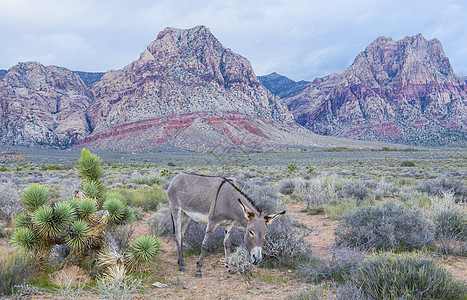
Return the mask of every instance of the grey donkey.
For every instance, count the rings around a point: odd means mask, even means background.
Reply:
[[[244,239],[246,248],[249,252],[251,262],[256,264],[262,260],[262,250],[268,230],[266,226],[275,219],[285,213],[285,211],[272,215],[261,217],[261,213],[252,200],[235,186],[231,181],[226,178],[185,173],[181,173],[173,178],[167,190],[174,228],[175,237],[177,246],[179,271],[185,271],[185,263],[183,257],[183,247],[182,240],[190,219],[198,222],[208,224],[202,244],[201,253],[197,264],[196,277],[202,277],[201,271],[203,260],[210,243],[213,233],[217,226],[225,226],[224,248],[226,262],[230,254],[231,240],[231,232],[236,224],[246,229]]]

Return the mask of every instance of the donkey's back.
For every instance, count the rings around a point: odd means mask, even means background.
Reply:
[[[167,192],[170,204],[172,210],[181,210],[197,222],[208,223],[208,216],[212,205],[216,199],[217,193],[220,185],[224,179],[220,177],[215,177],[184,173],[180,173],[174,177],[168,188]]]

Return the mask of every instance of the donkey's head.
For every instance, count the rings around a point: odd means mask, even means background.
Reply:
[[[286,211],[281,212],[276,214],[263,217],[249,209],[238,199],[240,204],[244,211],[245,215],[248,220],[244,237],[245,245],[250,255],[250,259],[251,263],[255,264],[259,263],[262,259],[262,248],[265,242],[265,238],[269,231],[266,225],[270,223],[278,217],[286,213]]]

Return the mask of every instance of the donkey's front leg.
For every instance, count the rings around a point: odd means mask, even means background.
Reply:
[[[234,224],[232,224],[227,226],[226,225],[225,232],[224,240],[225,260],[225,265],[228,269],[229,267],[229,273],[232,274],[236,274],[236,271],[232,270],[230,270],[228,263],[228,259],[231,253],[231,235]]]
[[[199,259],[197,263],[197,270],[195,274],[196,277],[202,277],[202,275],[201,270],[203,261],[205,254],[209,248],[209,245],[214,231],[217,226],[218,225],[211,222],[208,222],[206,230],[201,249],[201,253]]]

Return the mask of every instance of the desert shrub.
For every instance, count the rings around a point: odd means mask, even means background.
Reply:
[[[342,217],[343,222],[339,226],[336,231],[339,244],[354,246],[364,249],[390,249],[409,250],[432,246],[434,243],[434,237],[432,225],[419,211],[415,209],[409,210],[400,205],[391,202],[387,202],[380,206],[368,207],[361,207],[354,211],[349,213]]]
[[[134,226],[130,224],[131,225],[121,225],[112,227],[107,231],[106,236],[107,244],[109,248],[113,249],[122,250],[126,250],[130,244],[132,236],[134,232]]]
[[[290,163],[292,164],[287,165],[287,168],[289,172],[295,172],[297,169],[297,165],[294,163]]]
[[[341,190],[337,192],[337,196],[340,198],[354,198],[359,201],[362,201],[366,199],[372,199],[375,197],[374,196],[365,184],[360,182],[354,182],[343,186]]]
[[[11,295],[15,293],[19,290],[19,286],[22,284],[32,276],[36,270],[35,266],[36,266],[35,262],[30,258],[21,256],[13,255],[14,256],[2,257],[0,264],[0,296],[5,295]]]
[[[406,189],[408,188],[404,187],[399,191],[399,198],[406,207],[411,208],[417,208],[423,210],[427,210],[431,208],[433,204],[433,202],[432,204],[433,196],[429,196],[428,194],[415,191],[411,189]]]
[[[272,187],[264,186],[253,185],[248,188],[246,192],[250,198],[254,200],[257,206],[261,211],[262,215],[266,215],[273,214],[279,212],[282,208],[281,202],[275,190]]]
[[[295,179],[295,192],[293,193],[293,197],[300,201],[304,201],[306,204],[307,210],[313,210],[318,208],[325,204],[329,203],[333,200],[334,192],[334,188],[330,180],[326,177],[319,177],[310,181],[306,181],[302,179]]]
[[[168,203],[168,198],[165,190],[163,190],[159,185],[155,185],[151,187],[141,187],[134,190],[122,189],[118,189],[114,190],[122,194],[125,198],[127,203],[134,207],[139,207],[146,211],[156,211],[159,203]]]
[[[146,185],[151,186],[155,184],[161,184],[163,181],[164,180],[160,177],[156,175],[148,175],[150,176],[145,176],[131,177],[129,182],[142,185]]]
[[[367,259],[363,261],[356,267],[352,271],[347,279],[350,285],[362,291],[362,293],[375,299],[465,299],[466,295],[466,287],[464,283],[458,282],[444,269],[437,265],[435,261],[427,259],[422,256],[417,254],[401,255],[396,255],[388,253],[383,253]]]
[[[301,289],[298,293],[294,293],[294,294],[287,297],[287,300],[322,300],[333,299],[331,292],[325,289],[315,288],[303,288],[305,289]]]
[[[380,199],[384,197],[394,197],[395,194],[397,190],[396,186],[390,182],[386,181],[383,177],[376,185],[373,191],[375,199]]]
[[[292,195],[295,189],[295,185],[293,180],[289,179],[283,181],[279,189],[279,192],[284,195]]]
[[[171,217],[170,207],[165,203],[160,203],[156,212],[145,221],[147,225],[149,230],[149,234],[152,234],[160,236],[163,235],[171,235],[173,232],[173,225]]]
[[[343,281],[344,277],[349,274],[352,268],[362,261],[365,257],[364,253],[353,248],[345,247],[332,248],[332,257],[328,259],[313,260],[309,262],[301,264],[296,268],[301,279],[310,282],[317,283],[323,280]]]
[[[11,225],[15,217],[22,211],[22,207],[20,199],[20,195],[18,191],[18,187],[12,182],[8,181],[8,182],[0,184],[0,222],[7,226]]]
[[[365,206],[372,206],[372,201],[370,200],[358,201],[354,198],[341,198],[333,200],[330,204],[323,205],[324,210],[326,214],[330,219],[334,220],[338,220],[344,215],[350,212],[355,211],[358,207]]]
[[[256,266],[250,262],[249,254],[247,249],[243,245],[238,247],[237,247],[234,252],[227,259],[226,263],[228,266],[229,270],[237,272],[243,274],[248,274],[256,268]]]
[[[336,292],[336,299],[339,300],[374,300],[374,299],[370,297],[365,295],[360,289],[356,287],[351,284],[346,283],[336,289],[335,294]]]
[[[276,213],[283,209],[281,201],[277,194],[276,189],[272,187],[265,185],[264,180],[257,180],[253,179],[248,181],[242,180],[238,180],[235,184],[236,186],[253,200],[262,213],[262,215],[266,215]]]
[[[274,265],[283,266],[292,266],[302,260],[311,257],[311,252],[305,238],[310,233],[307,231],[297,227],[297,220],[287,214],[284,215],[273,222],[269,226],[269,233],[266,237],[265,243],[263,247],[263,251],[265,256],[265,260],[271,261]]]
[[[407,160],[403,160],[405,161],[402,161],[400,165],[403,167],[415,167],[416,165],[414,161]]]
[[[436,196],[442,196],[446,193],[452,193],[458,201],[467,201],[467,188],[462,181],[451,178],[441,177],[433,180],[425,180],[419,183],[415,188],[417,191],[425,193]]]
[[[140,288],[141,284],[141,280],[131,276],[123,274],[118,274],[117,278],[107,277],[103,277],[98,280],[95,287],[94,286],[94,291],[98,294],[104,299],[115,300],[122,300],[131,299],[130,295],[136,292]]]
[[[445,254],[456,254],[466,256],[467,254],[467,214],[457,208],[449,208],[451,209],[446,209],[439,212],[434,216],[435,234],[436,238],[440,244],[438,251]]]

